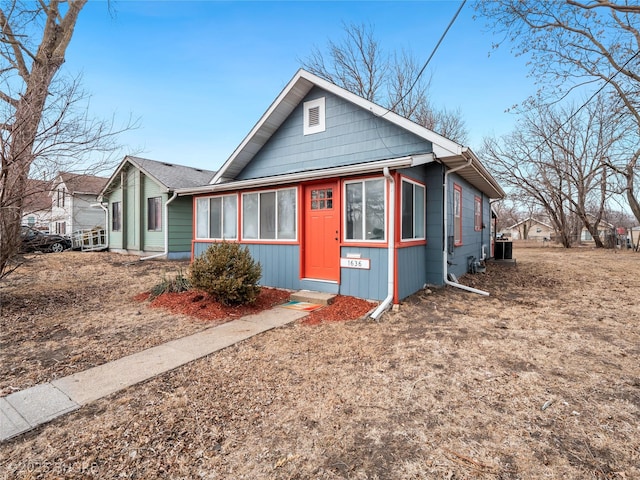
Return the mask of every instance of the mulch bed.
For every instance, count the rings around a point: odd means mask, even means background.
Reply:
[[[194,290],[178,293],[164,293],[150,300],[149,306],[155,308],[163,308],[175,314],[184,314],[205,321],[230,320],[262,311],[287,302],[290,296],[290,292],[273,288],[262,287],[259,295],[255,302],[249,305],[225,306],[204,292]],[[311,312],[301,323],[305,325],[317,325],[324,322],[333,322],[355,320],[360,318],[375,308],[376,304],[371,302],[353,297],[338,295],[332,304]],[[133,297],[135,301],[143,302],[150,299],[150,292],[144,292]]]
[[[358,319],[362,317],[374,308],[376,304],[371,302],[353,297],[338,295],[332,304],[317,310],[312,311],[309,316],[301,322],[305,325],[316,325],[325,322],[330,322],[354,320]]]
[[[290,292],[272,288],[262,287],[256,301],[251,304],[245,305],[227,306],[220,303],[204,292],[194,290],[178,293],[164,293],[151,300],[149,306],[156,308],[163,308],[175,314],[184,314],[205,321],[213,321],[225,319],[230,320],[265,310],[286,302],[290,296]],[[149,294],[135,296],[136,300],[145,300],[149,298]]]

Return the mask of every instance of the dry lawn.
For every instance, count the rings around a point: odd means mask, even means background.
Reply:
[[[465,282],[493,293],[484,297],[449,288],[416,294],[378,323],[368,320],[307,326],[299,323],[264,334],[97,402],[0,446],[0,477],[14,478],[331,479],[640,479],[640,253],[546,248],[514,250],[517,266],[490,265],[487,273],[463,278]],[[3,287],[2,341],[3,387],[25,386],[82,368],[120,354],[203,328],[203,324],[132,304],[131,296],[153,284],[166,265],[154,263],[125,266],[113,256],[86,256],[86,268],[72,254],[42,256],[15,278],[15,285]],[[39,349],[61,353],[49,355],[65,365],[60,370],[40,360]],[[91,361],[72,363],[76,347]],[[83,267],[95,272],[91,280],[79,280]],[[11,373],[9,361],[28,373]],[[92,348],[83,349],[82,337]],[[50,287],[36,291],[36,284]]]

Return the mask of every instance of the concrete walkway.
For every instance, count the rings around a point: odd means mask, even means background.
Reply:
[[[29,388],[0,398],[0,441],[4,441],[33,429],[56,418],[73,411],[88,403],[171,370],[263,332],[289,323],[306,316],[307,312],[277,307],[257,314],[247,316],[119,359],[75,374]]]

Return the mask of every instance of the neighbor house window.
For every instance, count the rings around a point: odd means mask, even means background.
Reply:
[[[385,219],[386,203],[384,178],[359,181],[345,183],[345,240],[376,241],[385,241]]]
[[[217,197],[203,198],[198,198],[196,202],[196,238],[235,240],[237,238],[237,195],[226,195]]]
[[[475,231],[482,231],[482,201],[481,197],[475,196],[474,199],[474,225]]]
[[[59,235],[66,235],[66,222],[56,222],[56,231],[55,233]]]
[[[162,228],[162,198],[160,197],[147,198],[147,227],[149,231],[160,231]]]
[[[112,231],[122,231],[122,217],[121,202],[112,202]]]
[[[295,188],[243,194],[242,199],[242,238],[250,240],[295,240],[297,229],[297,192]]]
[[[458,184],[454,184],[454,245],[457,246],[462,245],[462,189]]]
[[[401,226],[402,240],[420,240],[425,238],[425,187],[417,183],[403,179],[402,184]]]
[[[303,119],[304,123],[303,130],[303,134],[306,135],[317,133],[325,131],[325,97],[316,99],[303,103]]]

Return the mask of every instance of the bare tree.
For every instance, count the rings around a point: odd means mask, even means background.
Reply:
[[[21,217],[25,201],[26,184],[29,177],[51,179],[61,169],[72,171],[90,157],[99,163],[115,148],[115,137],[119,132],[114,123],[91,119],[86,108],[86,97],[80,89],[78,79],[60,78],[58,73],[65,60],[65,52],[71,40],[78,17],[87,0],[53,0],[32,3],[15,0],[4,0],[0,5],[0,71],[2,75],[0,83],[0,279],[11,271],[11,260],[19,250]]]
[[[630,116],[636,125],[627,132],[633,145],[624,163],[615,165],[615,172],[623,178],[623,188],[630,207],[636,219],[640,223],[640,203],[638,194],[640,146],[640,42],[640,3],[626,0],[615,1],[603,0],[569,0],[550,2],[541,2],[537,0],[480,0],[477,5],[478,12],[489,21],[489,26],[496,34],[505,35],[500,43],[509,42],[514,46],[514,52],[518,55],[529,55],[531,59],[531,72],[543,86],[534,104],[558,102],[575,90],[589,87],[610,92],[619,98],[624,106],[624,114]]]
[[[315,48],[307,59],[301,61],[303,68],[347,90],[368,100],[381,105],[393,112],[411,120],[446,137],[463,144],[468,141],[468,131],[459,109],[450,110],[437,108],[429,101],[428,92],[431,80],[421,76],[422,67],[408,51],[386,53],[375,36],[373,26],[357,25],[343,25],[345,37],[339,44],[329,40],[325,51]]]
[[[545,211],[559,233],[561,242],[565,247],[569,247],[583,226],[590,232],[597,246],[603,246],[598,227],[602,219],[612,192],[612,187],[609,181],[611,171],[601,159],[615,157],[618,153],[616,147],[625,131],[606,99],[600,97],[583,110],[544,106],[523,115],[519,122],[517,131],[499,140],[486,139],[483,153],[490,162],[497,177],[506,185],[512,187],[520,198],[529,198]]]

